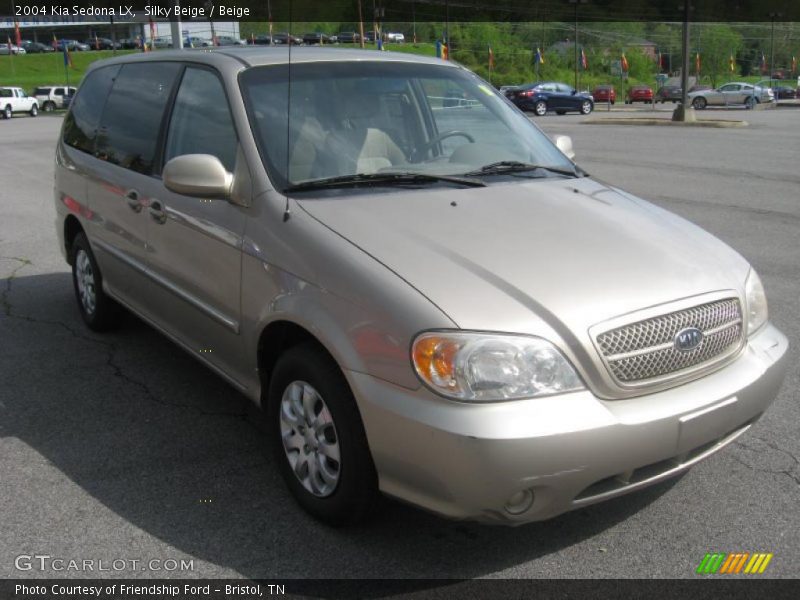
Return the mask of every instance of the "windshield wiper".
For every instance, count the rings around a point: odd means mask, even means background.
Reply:
[[[366,186],[373,185],[400,185],[445,182],[471,187],[486,187],[485,183],[479,180],[455,176],[426,174],[427,173],[403,172],[379,172],[377,173],[364,173],[332,177],[303,182],[288,186],[283,192],[292,192],[316,190],[329,188]]]
[[[579,177],[585,175],[577,166],[571,169],[567,169],[553,166],[541,165],[516,161],[505,160],[492,163],[485,165],[478,169],[465,173],[464,176],[474,176],[518,173],[537,170],[545,170],[549,172],[572,177]]]

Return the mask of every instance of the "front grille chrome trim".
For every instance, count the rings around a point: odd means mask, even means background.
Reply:
[[[742,305],[738,297],[729,293],[710,300],[704,297],[693,304],[682,300],[678,306],[665,305],[660,311],[656,308],[618,318],[591,328],[590,334],[610,378],[621,389],[643,388],[685,379],[720,366],[739,352],[746,342]],[[675,337],[678,332],[689,327],[696,328],[703,332],[703,339],[697,347],[687,352],[675,348]]]

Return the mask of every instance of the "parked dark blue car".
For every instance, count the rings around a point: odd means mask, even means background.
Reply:
[[[539,82],[515,87],[505,91],[506,96],[518,107],[524,111],[531,111],[538,116],[543,116],[549,111],[554,111],[558,114],[564,114],[568,112],[578,112],[584,114],[590,114],[595,106],[591,94],[580,93],[567,84],[555,82]]]

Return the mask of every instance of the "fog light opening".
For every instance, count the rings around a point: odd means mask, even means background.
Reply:
[[[519,515],[530,509],[534,500],[534,494],[532,490],[527,489],[516,493],[510,497],[506,504],[505,509],[509,514],[515,515]]]

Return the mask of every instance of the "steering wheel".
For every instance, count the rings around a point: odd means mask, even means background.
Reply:
[[[450,130],[440,134],[422,146],[414,149],[409,157],[409,161],[413,163],[418,162],[429,150],[442,141],[448,138],[457,136],[466,138],[471,143],[475,143],[475,138],[468,133],[456,130]]]

